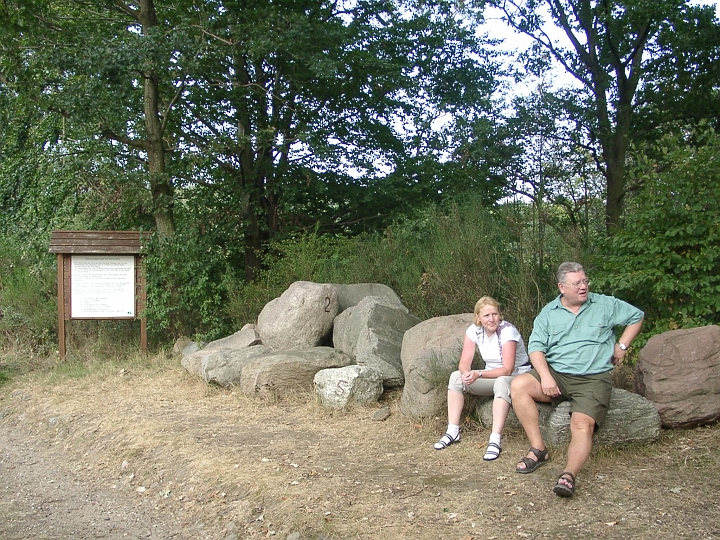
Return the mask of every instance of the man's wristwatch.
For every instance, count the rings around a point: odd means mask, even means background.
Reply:
[[[482,378],[482,371],[480,370],[478,370],[478,377],[481,378]]]
[[[618,342],[618,346],[619,346],[621,350],[626,351],[628,347],[625,344]]]

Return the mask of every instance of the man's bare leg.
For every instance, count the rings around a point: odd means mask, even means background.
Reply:
[[[511,395],[513,408],[529,440],[531,447],[541,450],[546,449],[541,433],[539,425],[539,413],[536,402],[550,402],[550,398],[543,394],[540,382],[531,375],[527,374],[522,374],[513,379],[511,386]],[[532,452],[528,452],[527,457],[535,461],[539,458]],[[525,463],[521,462],[517,465],[519,470],[524,470],[526,467]]]
[[[593,418],[582,413],[576,412],[571,415],[570,429],[571,431],[571,440],[567,452],[568,457],[566,466],[564,470],[571,473],[576,476],[588,459],[590,455],[592,447],[592,439],[595,426],[595,422]],[[573,488],[565,477],[561,477],[558,481],[569,487]]]

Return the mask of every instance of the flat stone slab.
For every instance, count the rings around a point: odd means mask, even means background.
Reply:
[[[594,434],[594,444],[606,446],[619,446],[631,443],[646,443],[655,441],[660,437],[661,419],[656,408],[650,401],[639,395],[625,390],[613,388],[611,396],[610,406],[604,423]],[[564,402],[554,409],[548,404],[538,404],[541,432],[546,444],[553,446],[564,446],[570,442],[570,402]],[[492,397],[481,401],[477,407],[477,413],[481,423],[488,428],[492,426]],[[512,408],[506,423],[506,427],[522,428]]]

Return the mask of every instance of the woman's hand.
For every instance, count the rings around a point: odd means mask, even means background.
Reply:
[[[480,376],[480,372],[476,370],[471,370],[462,374],[461,378],[463,385],[470,385],[474,383]]]

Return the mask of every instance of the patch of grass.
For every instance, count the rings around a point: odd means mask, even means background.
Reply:
[[[94,356],[86,350],[70,353],[62,361],[56,354],[43,356],[17,354],[3,357],[5,366],[0,367],[0,385],[5,386],[12,382],[36,382],[43,385],[53,386],[69,380],[86,380],[91,383],[113,375],[135,372],[156,373],[165,369],[178,361],[167,350],[161,350],[152,354],[144,355],[134,348],[118,348],[115,354]]]
[[[49,374],[50,376],[48,380],[49,383],[56,383],[60,379],[66,378],[73,379],[80,379],[87,376],[91,371],[90,367],[78,361],[67,361],[58,363],[54,370]]]

